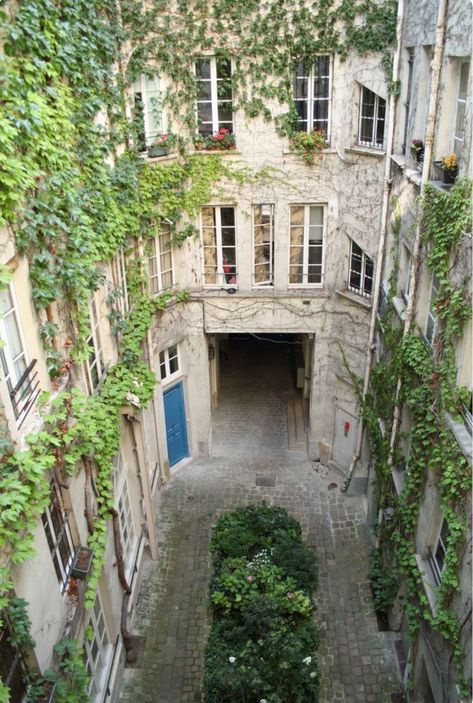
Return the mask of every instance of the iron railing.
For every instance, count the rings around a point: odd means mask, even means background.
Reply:
[[[30,363],[14,388],[10,391],[10,396],[15,416],[18,422],[18,429],[22,426],[33,406],[40,392],[40,384],[36,367],[37,360],[33,359]]]

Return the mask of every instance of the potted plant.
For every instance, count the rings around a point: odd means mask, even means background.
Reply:
[[[218,132],[208,136],[198,135],[194,138],[194,145],[196,150],[217,150],[221,151],[226,150],[232,150],[236,148],[235,136],[227,128],[221,127]]]
[[[423,163],[424,155],[424,142],[419,139],[413,139],[410,146],[412,155],[416,159],[418,163]]]
[[[313,164],[315,155],[319,153],[327,147],[327,140],[325,130],[315,130],[315,129],[308,132],[302,131],[296,132],[292,139],[292,143],[295,151],[305,159],[308,164]]]
[[[158,136],[153,143],[149,146],[147,150],[149,158],[153,158],[168,155],[171,150],[173,149],[176,144],[176,136],[171,133]]]
[[[447,184],[451,184],[455,182],[458,174],[458,162],[456,154],[453,152],[442,158],[441,166],[443,173],[443,182]]]

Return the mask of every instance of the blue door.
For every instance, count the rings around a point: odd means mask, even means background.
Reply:
[[[189,456],[186,424],[186,420],[183,390],[183,384],[179,383],[163,393],[167,443],[169,465],[172,466],[185,457]]]

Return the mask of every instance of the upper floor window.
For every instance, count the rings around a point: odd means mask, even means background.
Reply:
[[[457,97],[456,108],[455,130],[453,140],[453,149],[457,156],[461,156],[465,135],[465,113],[467,100],[467,96],[469,73],[470,66],[469,62],[462,62],[460,69],[460,74]]]
[[[410,289],[410,283],[412,268],[412,256],[410,251],[405,245],[401,245],[401,268],[400,272],[401,284],[401,295],[403,300],[406,305],[409,297]]]
[[[90,612],[89,627],[92,636],[85,638],[84,645],[86,661],[86,665],[89,676],[89,682],[88,693],[90,701],[97,702],[103,700],[106,684],[106,676],[108,667],[110,660],[110,655],[113,648],[109,640],[102,605],[99,593],[97,594],[93,608]]]
[[[367,297],[370,297],[373,289],[373,262],[353,240],[351,240],[350,253],[350,261],[348,289]]]
[[[72,565],[75,549],[67,514],[60,489],[55,480],[52,480],[50,487],[50,502],[42,516],[42,521],[54,566],[61,588],[61,592],[64,592],[68,581]]]
[[[119,451],[116,466],[113,472],[114,491],[119,521],[125,567],[128,570],[131,566],[131,560],[136,542],[136,536],[132,516],[130,500],[126,475],[127,473],[127,468],[121,451]]]
[[[440,283],[436,275],[434,274],[432,279],[431,290],[429,305],[427,316],[425,332],[425,336],[429,344],[432,345],[437,332],[438,319],[435,305],[440,287]]]
[[[329,54],[315,57],[314,61],[302,60],[297,63],[294,75],[294,102],[298,117],[296,127],[298,131],[322,130],[329,139],[330,123],[330,89],[330,67],[331,63]]]
[[[235,208],[221,205],[216,207],[203,207],[202,212],[202,225],[204,277],[204,285],[234,286],[237,282]]]
[[[230,59],[220,59],[212,57],[198,59],[195,63],[195,69],[198,82],[197,107],[198,127],[199,133],[204,136],[212,135],[222,128],[228,129],[233,134],[233,118],[232,85],[231,79],[232,71]]]
[[[126,274],[126,263],[123,249],[119,249],[116,255],[112,261],[112,279],[114,288],[113,293],[113,303],[116,310],[123,316],[129,309],[129,301]]]
[[[450,532],[447,521],[444,518],[436,541],[433,547],[429,548],[429,561],[436,585],[440,584],[445,563],[445,559],[447,550],[447,543]]]
[[[173,345],[159,353],[160,377],[162,381],[167,380],[179,372],[180,365],[179,364],[179,357],[177,345]]]
[[[361,86],[361,100],[359,126],[358,143],[363,146],[376,148],[383,149],[386,107],[386,101],[382,98],[364,86]]]
[[[151,294],[157,294],[172,287],[174,284],[173,263],[171,241],[171,226],[164,222],[160,224],[160,231],[158,235],[152,239],[150,243],[151,251],[148,257],[149,288]]]
[[[0,345],[0,357],[4,378],[11,401],[16,420],[20,428],[34,404],[40,392],[40,388],[36,366],[37,360],[33,359],[29,364],[28,360],[13,287],[13,285],[0,292],[0,336],[3,346]]]
[[[97,386],[105,370],[102,345],[97,307],[95,297],[93,296],[89,305],[89,314],[90,328],[91,332],[86,341],[89,351],[89,356],[85,363],[87,387],[90,394]]]
[[[253,205],[254,258],[254,284],[258,286],[263,285],[273,285],[274,253],[274,205],[271,204]]]
[[[146,151],[148,147],[152,145],[156,138],[163,133],[164,129],[162,110],[162,92],[160,89],[160,82],[158,77],[154,76],[153,77],[143,74],[134,82],[134,92],[135,118],[137,122],[138,134],[138,142],[140,151]]]
[[[412,83],[414,59],[414,49],[411,48],[406,49],[407,55],[407,76],[405,98],[404,106],[405,108],[405,118],[403,140],[403,151],[406,152],[407,146],[407,137],[409,126],[409,120],[411,108],[412,88]]]
[[[321,285],[323,281],[323,251],[324,229],[324,207],[320,205],[291,205],[290,212],[289,285]]]

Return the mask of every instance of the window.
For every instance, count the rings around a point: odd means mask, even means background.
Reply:
[[[324,131],[328,140],[329,136],[331,103],[330,105],[330,56],[326,55],[316,56],[313,62],[302,60],[297,63],[294,75],[294,102],[298,117],[296,127],[297,131],[309,131],[313,129]]]
[[[273,285],[274,238],[274,206],[270,204],[253,205],[254,258],[254,284],[258,286],[265,285]]]
[[[323,284],[323,247],[324,225],[324,207],[319,205],[291,205],[290,210],[290,238],[289,285],[304,285]]]
[[[68,519],[67,511],[65,509],[60,489],[55,480],[50,483],[50,504],[46,509],[42,516],[42,521],[54,566],[61,588],[61,592],[64,592],[68,581],[75,550]]]
[[[160,377],[162,381],[174,375],[179,371],[179,359],[177,346],[174,345],[160,352],[159,356],[160,370]]]
[[[91,639],[86,638],[84,642],[84,646],[86,658],[86,665],[90,680],[88,689],[88,693],[91,703],[97,703],[102,700],[106,681],[107,670],[109,662],[112,646],[109,642],[102,606],[99,593],[97,594],[93,608],[90,613],[90,619],[88,624],[92,633]]]
[[[361,86],[361,102],[358,143],[363,146],[377,148],[381,149],[383,147],[386,104],[385,100],[364,86]]]
[[[155,76],[142,75],[134,82],[134,94],[135,116],[138,126],[138,142],[140,150],[144,152],[164,130],[162,112],[161,108],[162,102],[162,95],[159,78]]]
[[[411,252],[402,244],[402,251],[401,255],[402,259],[402,267],[401,271],[403,279],[403,283],[401,293],[402,298],[405,304],[407,305],[410,289],[410,283],[412,268],[412,259]]]
[[[429,344],[432,345],[437,331],[437,315],[435,307],[435,302],[439,292],[440,284],[436,275],[434,275],[432,281],[429,309],[427,316],[425,336]]]
[[[465,62],[461,64],[456,109],[456,113],[455,128],[453,140],[453,149],[457,156],[461,156],[465,134],[465,114],[467,98],[467,94],[469,74],[469,62]]]
[[[234,286],[237,282],[235,212],[233,207],[220,206],[216,207],[203,207],[202,212],[202,225],[204,272],[204,285]]]
[[[198,59],[195,63],[195,69],[198,82],[197,110],[198,124],[198,130],[201,135],[207,136],[219,131],[222,127],[228,129],[231,134],[233,130],[233,106],[232,102],[231,63],[229,59],[209,58]]]
[[[440,584],[442,576],[441,576],[445,563],[445,559],[447,548],[447,542],[450,532],[447,521],[443,520],[437,540],[433,547],[429,549],[428,559],[430,564],[436,585]]]
[[[414,58],[414,48],[407,48],[407,62],[408,66],[407,75],[407,82],[406,95],[404,104],[405,110],[405,119],[403,141],[403,151],[406,152],[407,148],[407,137],[409,125],[409,119],[411,102],[412,92],[412,81]]]
[[[0,336],[3,344],[0,348],[0,359],[6,385],[12,404],[12,408],[20,428],[32,408],[40,392],[37,371],[33,371],[37,361],[35,359],[28,363],[13,287],[11,286],[0,292]]]
[[[136,542],[136,537],[133,522],[127,482],[126,476],[127,472],[127,468],[121,451],[119,451],[116,464],[113,471],[113,477],[114,491],[119,521],[122,544],[125,569],[130,568],[131,564],[130,561],[133,555],[134,549]]]
[[[367,297],[371,296],[373,285],[373,262],[353,240],[351,240],[350,261],[348,288],[354,292]]]
[[[157,294],[172,287],[174,285],[172,252],[171,243],[171,226],[167,223],[160,223],[160,233],[151,240],[151,252],[148,258],[149,286],[151,294]]]
[[[105,368],[104,364],[101,339],[100,335],[99,322],[95,297],[92,297],[89,307],[89,317],[91,333],[87,339],[86,343],[89,349],[89,359],[85,362],[87,386],[90,394],[97,386]]]
[[[112,261],[112,277],[114,289],[113,292],[113,301],[114,307],[123,317],[129,309],[129,302],[126,275],[126,266],[124,253],[123,249],[119,249],[116,255]]]

